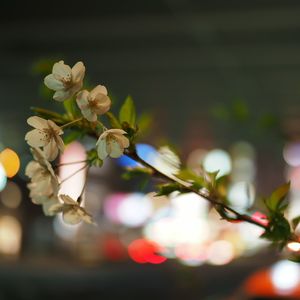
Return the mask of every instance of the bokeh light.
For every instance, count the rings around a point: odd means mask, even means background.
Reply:
[[[2,191],[1,196],[1,200],[3,204],[4,205],[9,208],[13,208],[12,209],[16,208],[20,205],[22,198],[22,194],[20,189],[18,185],[15,183],[11,181],[9,181],[5,189]]]
[[[121,223],[129,227],[138,227],[143,225],[147,219],[151,216],[152,212],[152,205],[150,199],[146,195],[139,193],[133,193],[125,196],[118,206],[117,210],[118,218]]]
[[[7,255],[16,255],[19,253],[21,245],[22,231],[21,225],[20,223],[15,217],[11,216],[4,216],[0,217],[0,253]]]
[[[249,183],[245,182],[237,182],[230,185],[228,193],[228,198],[231,204],[235,207],[240,209],[245,210],[250,207],[251,207],[254,202],[255,198],[255,189],[253,185]]]
[[[227,264],[233,260],[234,258],[234,251],[233,247],[231,243],[225,240],[220,240],[213,242],[209,247],[207,253],[208,251],[208,261],[210,264],[217,265],[223,265]]]
[[[53,219],[53,228],[56,235],[63,240],[70,241],[74,240],[82,223],[80,223],[75,225],[71,225],[64,222],[62,214],[57,214]]]
[[[293,143],[288,143],[284,148],[283,152],[283,156],[287,164],[288,164],[293,167],[300,166],[300,143],[298,142],[291,142]]]
[[[3,191],[7,183],[7,180],[6,173],[1,163],[0,164],[0,192]]]
[[[232,168],[232,164],[231,159],[229,155],[226,151],[219,149],[215,149],[210,151],[205,155],[203,162],[203,165],[206,171],[210,172],[214,172],[219,171],[218,176],[219,177],[230,173]]]
[[[20,168],[20,161],[19,157],[16,152],[11,149],[7,148],[1,152],[0,155],[0,161],[6,173],[7,178],[11,178],[17,174]]]
[[[284,294],[289,293],[290,293],[299,285],[300,281],[300,268],[299,264],[287,260],[283,260],[276,263],[272,268],[270,272],[272,282],[277,291]]]
[[[166,258],[157,254],[161,251],[161,247],[155,243],[151,241],[149,241],[145,239],[137,239],[132,242],[128,247],[128,253],[131,259],[136,262],[140,264],[148,263],[153,264],[160,264],[167,260],[166,259]]]

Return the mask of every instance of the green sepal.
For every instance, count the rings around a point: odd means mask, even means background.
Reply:
[[[96,149],[92,149],[87,152],[87,159],[89,163],[91,166],[102,167],[103,163],[103,159],[102,161],[98,156],[97,150]]]

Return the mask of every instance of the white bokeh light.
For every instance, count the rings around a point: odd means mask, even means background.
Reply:
[[[254,203],[255,197],[255,189],[253,185],[249,183],[245,182],[237,182],[232,184],[229,188],[228,194],[228,198],[231,204],[236,207],[240,208],[245,209],[249,208]]]
[[[121,223],[129,227],[138,227],[144,224],[147,219],[151,216],[153,208],[152,209],[152,204],[150,200],[146,195],[139,193],[132,193],[125,197],[118,207],[117,210],[118,217]]]
[[[271,272],[271,279],[273,284],[276,289],[277,290],[282,293],[287,293],[291,292],[296,288],[297,288],[300,282],[300,268],[299,264],[287,260],[283,260],[276,263],[272,268],[270,272]]]
[[[218,177],[231,173],[232,165],[231,159],[229,155],[226,151],[219,149],[215,149],[209,152],[208,152],[203,161],[203,165],[206,171],[210,172],[214,172],[219,170]]]

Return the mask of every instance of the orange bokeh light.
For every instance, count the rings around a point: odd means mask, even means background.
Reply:
[[[11,149],[7,148],[1,152],[0,155],[0,161],[6,173],[7,178],[11,178],[16,175],[19,170],[20,166],[20,161],[19,157],[16,152]]]

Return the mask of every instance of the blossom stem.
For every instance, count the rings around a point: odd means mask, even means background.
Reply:
[[[78,198],[77,201],[79,204],[82,202],[82,197],[86,188],[87,182],[88,173],[90,166],[88,166],[87,169],[85,177],[84,185],[83,185],[81,193]]]
[[[54,168],[58,168],[62,166],[72,165],[77,164],[86,163],[90,161],[88,160],[81,160],[83,161],[78,161],[63,163],[55,165]]]
[[[77,170],[65,178],[60,182],[60,186],[62,184],[74,176],[78,173],[85,169],[89,167],[89,166],[87,163],[86,165]]]
[[[83,118],[83,117],[76,119],[72,121],[61,126],[59,127],[62,129],[72,125],[76,123],[81,121]]]
[[[101,127],[103,131],[106,131],[107,129],[101,121],[97,120],[97,122]]]

